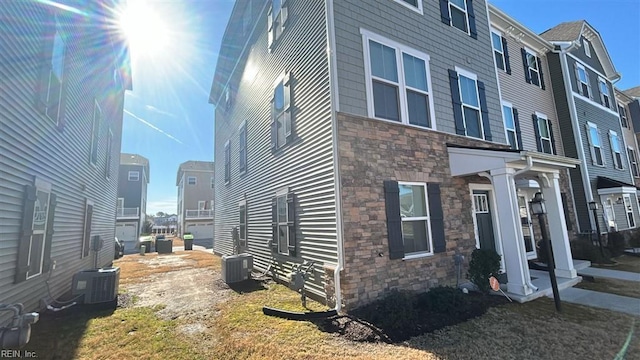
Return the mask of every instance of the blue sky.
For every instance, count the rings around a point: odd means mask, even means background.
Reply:
[[[137,53],[133,47],[133,91],[126,95],[122,145],[122,152],[141,154],[149,159],[151,176],[148,192],[147,213],[154,214],[159,211],[176,213],[176,193],[175,178],[179,164],[188,160],[213,161],[213,132],[214,108],[208,101],[208,95],[224,30],[234,4],[234,0],[146,0],[167,27],[165,46],[162,51],[152,56]],[[602,37],[618,72],[622,74],[622,79],[615,85],[623,90],[640,85],[640,0],[491,0],[493,4],[535,32],[539,33],[562,22],[584,19],[597,29]]]

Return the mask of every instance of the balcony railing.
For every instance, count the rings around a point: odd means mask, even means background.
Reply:
[[[186,210],[185,217],[186,219],[203,218],[213,218],[213,210]]]
[[[139,217],[139,207],[134,207],[136,208],[117,208],[117,215],[116,213],[117,218],[134,218]]]

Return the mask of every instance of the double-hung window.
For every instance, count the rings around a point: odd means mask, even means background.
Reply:
[[[29,243],[29,261],[28,263],[29,269],[27,273],[27,279],[28,279],[41,274],[43,265],[44,255],[44,247],[49,213],[50,193],[50,189],[42,188],[37,188],[36,190],[34,207],[33,211],[32,232]]]
[[[244,121],[239,130],[239,170],[240,174],[244,174],[246,172],[247,164],[247,125]]]
[[[628,221],[629,228],[635,228],[635,220],[633,212],[632,204],[631,199],[629,194],[623,194],[623,201]]]
[[[521,138],[517,116],[517,110],[510,103],[504,102],[502,103],[503,109],[503,113],[505,129],[507,137],[508,142],[512,149],[520,149],[522,145],[521,142]]]
[[[583,38],[582,42],[584,50],[585,55],[590,58],[591,57],[591,53],[590,44],[588,40],[584,39]]]
[[[602,152],[601,140],[599,131],[597,127],[594,123],[588,122],[587,125],[588,136],[590,145],[590,150],[593,164],[599,166],[604,166],[604,158]]]
[[[525,74],[525,79],[527,83],[533,84],[542,88],[545,89],[544,80],[542,70],[542,63],[540,59],[534,51],[522,47],[521,53],[522,51],[523,62]]]
[[[598,82],[600,92],[601,104],[606,107],[610,109],[610,102],[611,104],[610,97],[609,88],[606,81],[604,79],[600,78],[599,77]]]
[[[139,181],[140,176],[140,172],[138,171],[129,171],[128,174],[128,181]]]
[[[94,109],[92,125],[91,140],[91,144],[90,163],[96,166],[98,157],[99,133],[101,120],[102,116],[102,112],[97,100],[94,100]]]
[[[506,39],[499,33],[495,30],[491,31],[492,44],[494,55],[495,62],[498,69],[504,70],[507,74],[511,74],[511,70],[509,61],[509,57],[507,43]]]
[[[271,0],[271,5],[267,12],[268,50],[271,52],[277,40],[282,34],[286,26],[288,19],[288,9],[287,0]]]
[[[273,251],[279,254],[291,256],[296,256],[297,251],[296,240],[295,201],[294,193],[288,191],[287,188],[277,192],[275,197],[272,200],[272,218],[273,232],[271,246]]]
[[[189,176],[187,179],[188,186],[189,185],[196,185],[197,183],[197,178],[194,176]]]
[[[589,80],[589,75],[584,66],[576,62],[575,67],[576,76],[577,80],[578,92],[582,95],[588,98],[591,98],[591,88]]]
[[[238,244],[240,248],[246,248],[247,244],[247,210],[246,201],[242,200],[239,204],[239,244]]]
[[[429,224],[429,211],[427,197],[426,184],[420,183],[398,182],[399,190],[400,214],[402,224],[402,235],[404,246],[404,251],[405,257],[418,254],[433,254],[433,249]]]
[[[64,67],[65,67],[66,42],[61,29],[56,19],[51,55],[51,60],[46,73],[46,79],[43,79],[43,89],[41,95],[42,104],[44,105],[44,114],[57,125],[60,125],[62,104]]]
[[[224,176],[225,184],[226,184],[230,183],[231,175],[231,158],[230,143],[231,142],[227,141],[224,146]]]
[[[457,28],[466,33],[470,32],[469,31],[467,4],[466,0],[449,0],[449,13],[451,21],[451,25]]]
[[[107,157],[105,165],[105,176],[108,180],[110,178],[111,172],[112,153],[113,147],[113,134],[111,130],[112,129],[109,129],[107,137],[107,152],[106,157]]]
[[[621,124],[623,127],[627,128],[629,127],[628,122],[628,117],[626,109],[624,105],[620,104],[618,104],[619,116],[620,116]]]
[[[422,1],[424,0],[393,0],[396,2],[404,6],[421,14],[423,13],[423,8]]]
[[[536,139],[537,143],[538,151],[549,154],[555,154],[555,148],[554,144],[553,131],[551,123],[545,114],[537,113],[533,114],[534,128],[536,132]]]
[[[423,127],[433,128],[432,102],[433,100],[430,91],[429,56],[361,29],[363,35],[364,49],[370,60],[366,62],[368,105],[369,116]]]
[[[292,81],[290,73],[286,73],[278,79],[274,87],[273,97],[271,103],[272,114],[271,131],[271,141],[272,151],[278,150],[293,140],[293,125],[291,100],[292,96]]]
[[[611,146],[613,162],[615,168],[619,169],[623,169],[620,142],[619,138],[616,132],[610,130],[609,133],[610,146]]]
[[[210,180],[210,188],[213,189],[215,188],[215,177],[211,177]]]
[[[462,104],[462,113],[467,136],[483,139],[483,134],[480,102],[478,92],[477,79],[475,74],[465,73],[458,70],[460,97]]]
[[[628,152],[628,155],[629,161],[633,176],[635,177],[639,177],[640,175],[640,171],[638,166],[638,162],[635,150],[633,148],[629,147],[627,148]]]

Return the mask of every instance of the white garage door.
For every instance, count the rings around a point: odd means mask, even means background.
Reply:
[[[137,228],[136,223],[121,223],[116,224],[115,235],[119,240],[128,242],[137,240]]]
[[[192,224],[187,226],[186,232],[190,232],[194,235],[194,239],[213,239],[213,223],[205,223],[203,224]]]

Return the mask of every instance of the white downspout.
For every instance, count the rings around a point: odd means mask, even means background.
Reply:
[[[337,67],[336,66],[337,62],[336,55],[333,11],[333,0],[325,0],[327,41],[327,50],[329,73],[330,99],[331,107],[332,131],[333,156],[334,178],[334,185],[336,216],[336,229],[337,263],[334,272],[334,280],[335,310],[340,313],[342,307],[342,299],[340,277],[340,273],[344,268],[343,226],[342,221],[341,191],[340,182],[338,147],[337,113],[339,110]]]

